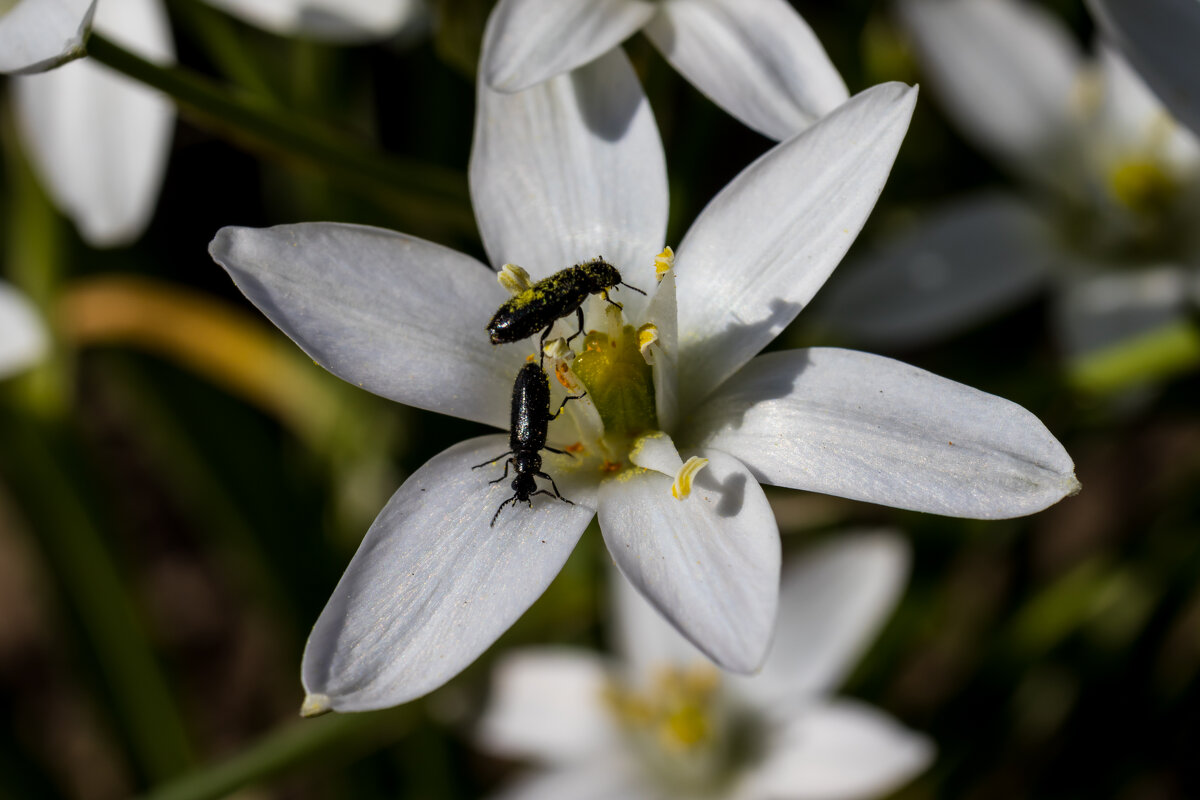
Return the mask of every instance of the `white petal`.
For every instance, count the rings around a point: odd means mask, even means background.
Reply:
[[[1033,209],[1014,197],[1003,195],[965,197],[924,214],[902,235],[880,242],[870,253],[841,267],[818,298],[815,309],[831,328],[858,341],[896,347],[920,344],[983,322],[989,316],[1024,299],[1041,286],[1058,255],[1051,230]]]
[[[587,63],[614,48],[646,24],[655,12],[655,4],[644,0],[558,0],[548,3],[543,0],[499,0],[488,26],[487,43],[481,62],[481,76],[488,86],[497,91],[512,92],[521,91]]]
[[[17,289],[4,281],[0,281],[0,378],[8,377],[34,365],[44,358],[49,349],[49,336],[41,316],[30,300]]]
[[[647,26],[646,33],[673,66],[716,103],[750,127],[779,141],[799,132],[844,102],[849,96],[843,80],[807,23],[785,0],[665,0],[660,14]]]
[[[397,31],[421,12],[421,3],[416,0],[205,0],[210,4],[263,29],[282,36],[294,36],[341,43],[363,42],[385,37]]]
[[[1200,69],[1200,6],[1195,0],[1088,0],[1088,5],[1103,30],[1118,46],[1170,111],[1195,132],[1200,133],[1200,84],[1197,80]]]
[[[612,604],[612,635],[614,648],[621,657],[625,680],[632,685],[647,682],[665,666],[689,667],[707,663],[706,657],[689,642],[617,570],[613,570],[609,582],[609,594]]]
[[[48,69],[83,55],[83,42],[91,25],[97,0],[17,0],[15,7],[0,13],[0,73],[36,72]]]
[[[775,147],[736,177],[704,210],[680,245],[675,267],[678,283],[680,338],[680,395],[684,413],[758,352],[786,326],[811,299],[841,259],[869,215],[889,173],[913,112],[917,90],[894,82],[863,91],[802,134]]]
[[[18,124],[23,144],[40,179],[57,206],[74,220],[83,238],[95,247],[112,247],[130,243],[141,235],[154,213],[164,175],[174,123],[174,108],[167,96],[147,88],[87,58],[45,74],[15,78],[14,85]],[[168,64],[175,60],[168,21],[159,0],[106,0],[97,7],[95,29],[135,53],[157,63]]]
[[[934,746],[928,739],[903,727],[882,712],[860,703],[842,700],[835,703],[823,704],[810,708],[789,723],[770,744],[770,751],[753,778],[754,795],[789,800],[855,800],[886,795],[926,769],[935,756]]]
[[[1179,125],[1168,115],[1157,97],[1121,55],[1110,47],[1102,44],[1097,46],[1099,71],[1104,90],[1100,124],[1109,145],[1118,149],[1113,155],[1119,159],[1128,158],[1131,153],[1140,155],[1149,150],[1164,160],[1174,173],[1181,175],[1194,171],[1200,159],[1200,144],[1190,129]],[[1193,175],[1186,175],[1185,180],[1193,180]]]
[[[759,357],[727,382],[697,413],[690,432],[705,446],[718,448],[743,461],[762,482],[932,513],[986,519],[1015,517],[1040,510],[1079,489],[1068,454],[1037,418],[1018,405],[887,358],[832,347],[774,352]]]
[[[339,711],[367,710],[400,704],[437,688],[470,664],[538,598],[559,571],[594,513],[595,492],[558,468],[566,460],[548,455],[546,468],[574,506],[546,496],[534,499],[532,508],[509,508],[489,527],[498,505],[513,493],[505,483],[488,485],[496,468],[471,469],[508,446],[505,436],[493,435],[462,442],[427,462],[400,487],[372,525],[309,636],[302,665],[303,684],[310,695],[326,695],[332,708]]]
[[[888,618],[902,592],[909,572],[910,550],[907,541],[892,533],[881,532],[872,534],[841,534],[784,565],[781,587],[779,618],[774,644],[759,676],[737,679],[739,688],[746,694],[759,699],[759,706],[768,707],[832,691],[845,679]]]
[[[512,757],[559,762],[584,760],[612,745],[617,733],[613,726],[613,716],[604,698],[610,679],[606,664],[596,655],[586,651],[561,648],[528,648],[507,653],[493,666],[490,699],[479,725],[477,737],[482,747],[493,753]]]
[[[349,382],[398,402],[507,428],[509,416],[509,390],[529,346],[491,346],[484,326],[507,296],[490,270],[469,257],[427,241],[382,229],[332,223],[311,223],[261,229],[223,228],[210,244],[210,253],[252,302],[319,364]]]
[[[1039,5],[1019,0],[902,0],[899,7],[935,94],[939,96],[946,112],[981,146],[1010,161],[1014,167],[1031,173],[1054,167],[1043,156],[1068,129],[1080,67],[1079,49],[1065,26]]]
[[[675,272],[671,269],[666,273],[654,289],[646,309],[646,319],[656,327],[657,340],[650,346],[652,374],[655,390],[655,404],[659,427],[666,431],[673,431],[677,425],[679,412],[678,381],[678,362],[679,346],[677,300]]]
[[[682,501],[671,496],[672,479],[655,472],[630,471],[601,485],[599,519],[604,538],[617,566],[633,585],[700,650],[722,667],[745,674],[760,666],[773,633],[778,595],[780,544],[773,514],[757,482],[740,463],[720,452],[699,452],[711,462],[695,479],[691,494]]]
[[[490,800],[662,800],[631,767],[627,760],[613,754],[598,757],[590,762],[575,766],[554,770],[542,771],[518,781],[497,795],[493,795]]]
[[[518,263],[536,279],[601,254],[618,268],[626,282],[646,292],[654,282],[653,258],[662,250],[667,214],[666,168],[661,142],[646,99],[624,52],[618,49],[582,68],[514,95],[494,92],[479,84],[474,144],[470,164],[471,190],[483,242],[493,264]],[[635,319],[646,300],[630,291],[620,295]]]

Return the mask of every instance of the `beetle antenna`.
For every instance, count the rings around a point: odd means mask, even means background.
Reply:
[[[646,292],[626,283],[625,284],[623,281],[618,284],[624,286],[646,297]]]

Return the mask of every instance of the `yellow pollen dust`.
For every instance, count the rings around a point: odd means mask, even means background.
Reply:
[[[710,666],[704,665],[687,669],[675,667],[659,670],[645,691],[640,692],[611,684],[606,693],[606,699],[622,725],[628,728],[651,733],[663,748],[669,752],[684,752],[704,744],[714,737],[714,703],[720,683],[719,673]]]
[[[1109,175],[1109,189],[1116,200],[1136,214],[1149,215],[1162,212],[1175,197],[1178,189],[1176,182],[1157,162],[1151,160],[1133,159],[1119,164],[1112,169]]]
[[[675,259],[674,252],[670,246],[666,246],[662,252],[655,257],[654,263],[657,280],[661,281],[667,272],[673,268]]]
[[[690,495],[692,488],[692,483],[696,475],[709,463],[709,459],[693,456],[679,468],[672,486],[672,496],[680,500],[684,499]]]

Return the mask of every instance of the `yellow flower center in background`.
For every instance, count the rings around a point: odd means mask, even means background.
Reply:
[[[1152,216],[1163,213],[1175,199],[1179,190],[1178,184],[1157,162],[1144,159],[1131,159],[1117,164],[1109,173],[1109,189],[1115,199],[1138,216]]]
[[[697,797],[722,794],[745,768],[760,757],[763,721],[738,705],[722,688],[719,670],[706,662],[685,668],[676,666],[661,668],[645,686],[634,687],[614,681],[608,688],[605,698],[626,736],[629,747],[652,780],[669,788],[670,792]]]

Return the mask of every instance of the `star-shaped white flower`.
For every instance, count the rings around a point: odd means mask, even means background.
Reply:
[[[678,71],[717,104],[751,128],[775,140],[785,139],[810,125],[848,99],[846,86],[806,21],[784,0],[554,0],[500,0],[489,22],[481,74],[492,89],[517,92],[597,59],[640,29]]]
[[[991,518],[1033,513],[1077,489],[1070,458],[1036,418],[1016,405],[887,359],[829,348],[756,355],[813,296],[858,233],[885,182],[916,102],[916,90],[895,83],[869,89],[755,162],[715,197],[684,237],[672,270],[661,253],[667,218],[666,160],[644,94],[619,48],[582,68],[517,94],[496,94],[480,83],[470,180],[479,227],[492,265],[519,263],[536,279],[601,254],[648,298],[621,288],[622,313],[594,297],[586,308],[589,336],[575,339],[576,358],[547,360],[565,384],[588,391],[549,426],[549,444],[575,456],[546,454],[546,470],[572,504],[542,497],[490,519],[512,490],[488,483],[501,469],[471,469],[508,449],[508,436],[499,433],[460,443],[431,460],[405,481],[376,520],[312,631],[302,667],[309,711],[368,709],[400,703],[435,689],[475,659],[544,591],[595,514],[613,559],[626,577],[697,647],[722,666],[746,673],[761,664],[775,620],[780,542],[759,481],[945,514]],[[209,249],[251,301],[320,364],[354,384],[407,404],[507,428],[513,377],[537,347],[534,339],[494,348],[484,327],[506,297],[491,270],[468,256],[410,236],[364,227],[324,223],[220,231]],[[710,460],[697,475],[693,456]]]
[[[831,324],[867,343],[919,344],[964,328],[1050,284],[1055,291],[1055,325],[1079,382],[1099,389],[1108,357],[1123,354],[1123,373],[1131,379],[1146,379],[1200,363],[1200,333],[1186,318],[1200,296],[1200,242],[1193,225],[1200,208],[1200,144],[1191,132],[1175,123],[1124,60],[1113,51],[1099,45],[1096,58],[1086,60],[1067,28],[1042,7],[1019,0],[903,0],[900,8],[930,82],[951,119],[982,148],[993,154],[1025,183],[1022,197],[1000,192],[962,198],[923,217],[907,234],[887,242],[844,273],[825,298],[822,312]],[[1138,358],[1138,344],[1157,347],[1159,357]]]
[[[902,538],[881,534],[843,536],[819,547],[784,568],[780,617],[772,649],[759,676],[722,675],[621,581],[615,582],[615,625],[620,661],[569,648],[531,648],[506,653],[494,668],[492,694],[479,728],[480,745],[496,754],[537,761],[543,768],[500,793],[504,800],[562,797],[603,800],[685,800],[699,796],[745,800],[861,800],[889,793],[925,768],[933,758],[933,744],[868,705],[831,696],[891,612],[905,582],[909,556]]]

